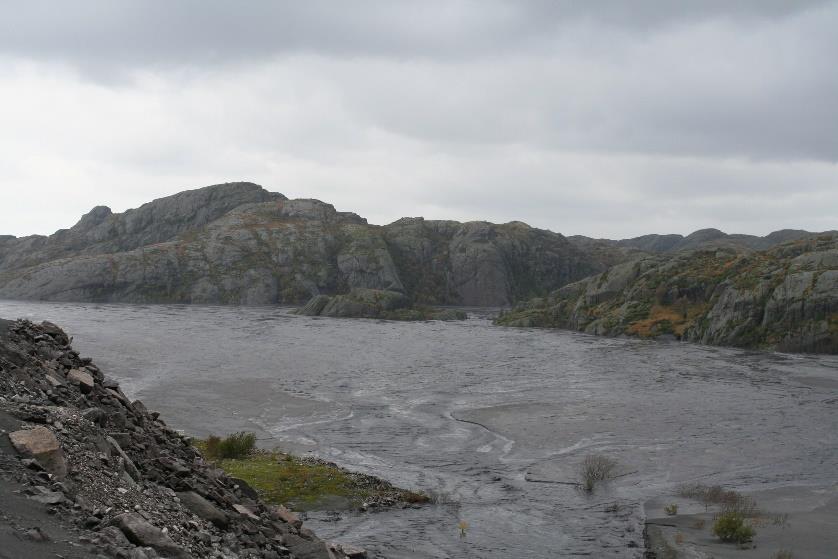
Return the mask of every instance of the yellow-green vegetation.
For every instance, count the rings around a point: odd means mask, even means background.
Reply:
[[[651,337],[662,334],[673,334],[680,338],[686,330],[705,309],[705,305],[684,303],[680,306],[666,306],[656,304],[652,306],[647,318],[630,322],[625,332],[642,337]]]
[[[723,541],[742,545],[751,542],[755,534],[753,527],[746,523],[744,518],[741,514],[734,512],[727,512],[718,516],[715,521],[713,527],[713,533]]]
[[[302,458],[276,450],[270,451],[251,448],[243,455],[239,454],[234,458],[224,458],[216,451],[210,450],[212,441],[215,448],[232,447],[241,449],[252,434],[238,433],[226,438],[211,437],[203,440],[193,440],[193,445],[230,476],[244,480],[268,503],[285,505],[296,510],[346,509],[393,505],[397,503],[419,504],[430,502],[429,497],[424,494],[398,488],[383,480],[367,475],[351,472],[331,463],[315,458]]]

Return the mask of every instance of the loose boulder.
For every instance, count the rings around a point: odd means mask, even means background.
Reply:
[[[191,491],[183,492],[177,494],[183,504],[193,513],[197,516],[212,523],[216,526],[223,529],[227,527],[229,523],[227,515],[212,503],[197,493]]]
[[[33,429],[22,430],[9,433],[9,438],[12,444],[21,455],[36,459],[44,469],[62,480],[67,474],[66,460],[59,442],[53,433],[48,429],[40,426]]]
[[[130,542],[139,546],[150,547],[165,557],[170,557],[176,559],[189,559],[190,555],[173,541],[165,532],[151,524],[137,514],[131,513],[124,513],[113,518],[111,523],[122,531]]]
[[[78,385],[82,393],[90,393],[93,389],[95,383],[91,374],[85,371],[78,369],[71,369],[67,375],[68,380],[72,383]]]

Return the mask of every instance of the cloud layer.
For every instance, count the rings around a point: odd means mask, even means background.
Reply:
[[[31,1],[9,5],[0,21],[0,199],[0,234],[48,233],[71,224],[94,204],[107,204],[117,211],[181,190],[229,180],[251,180],[292,197],[317,197],[382,224],[406,215],[459,219],[520,220],[568,234],[623,237],[653,232],[687,232],[702,227],[761,234],[781,228],[838,229],[838,75],[837,2],[697,2],[689,4],[666,2],[448,2],[252,2],[245,5],[215,2],[82,2],[72,4]]]

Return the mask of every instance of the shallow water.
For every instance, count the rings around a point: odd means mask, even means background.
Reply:
[[[133,397],[162,412],[170,426],[198,435],[247,429],[258,433],[264,447],[277,445],[302,453],[310,451],[349,467],[440,496],[440,504],[381,513],[343,513],[339,522],[327,515],[310,515],[308,525],[325,538],[358,544],[387,557],[527,558],[588,556],[625,558],[642,556],[642,503],[685,482],[720,483],[743,490],[766,489],[791,484],[820,486],[838,483],[838,357],[760,353],[685,344],[606,339],[567,332],[493,327],[482,313],[467,321],[413,323],[298,317],[278,308],[67,304],[0,301],[0,317],[55,321],[75,337],[75,349],[92,358]],[[619,461],[621,476],[589,497],[574,489],[576,464],[589,453],[605,453]],[[461,519],[470,525],[462,538],[457,526]]]

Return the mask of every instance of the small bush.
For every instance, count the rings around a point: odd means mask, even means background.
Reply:
[[[754,530],[750,525],[746,524],[742,515],[734,512],[728,512],[720,514],[713,525],[713,533],[723,541],[741,544],[751,542],[755,534]]]
[[[206,454],[209,458],[218,460],[227,459],[240,459],[249,455],[255,448],[256,437],[254,433],[238,432],[228,436],[223,439],[213,435],[206,440]]]
[[[695,499],[703,503],[706,510],[712,505],[716,505],[720,506],[722,513],[734,513],[746,518],[754,517],[760,515],[755,500],[736,491],[724,489],[719,485],[709,486],[697,483],[695,484],[682,485],[678,490],[678,495],[685,498]]]
[[[673,503],[668,505],[664,507],[664,512],[669,516],[674,516],[678,514],[678,505]]]
[[[587,456],[583,461],[580,467],[581,486],[587,492],[592,492],[597,483],[613,478],[613,473],[617,465],[616,461],[604,455],[595,454]]]

